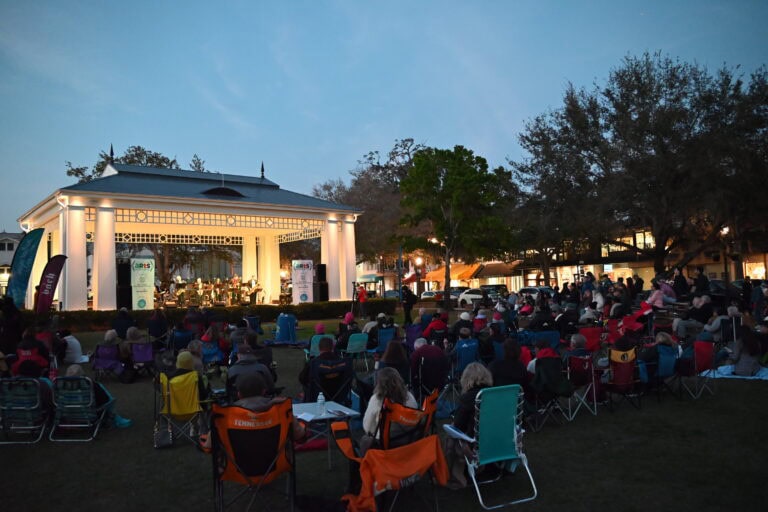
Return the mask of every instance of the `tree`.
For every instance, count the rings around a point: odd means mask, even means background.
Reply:
[[[190,164],[190,169],[197,172],[211,172],[206,169],[205,165],[205,161],[203,160],[195,153],[192,158]]]
[[[414,156],[412,170],[400,181],[401,203],[404,212],[401,221],[404,225],[412,227],[427,221],[430,225],[433,235],[443,246],[445,262],[445,296],[449,297],[451,259],[461,250],[470,257],[487,254],[492,251],[488,243],[493,233],[502,231],[502,220],[493,210],[499,206],[503,183],[510,180],[509,173],[500,168],[489,171],[485,158],[474,155],[472,151],[461,146],[455,146],[453,150],[426,148],[419,150]]]
[[[762,140],[747,120],[740,121],[739,111],[748,110],[753,114],[742,116],[757,124],[764,123],[765,99],[759,92],[745,94],[742,82],[734,76],[734,70],[723,68],[713,77],[701,66],[647,53],[640,57],[627,57],[618,68],[611,71],[605,85],[578,91],[571,84],[566,90],[562,107],[529,122],[519,140],[531,157],[512,166],[530,183],[545,182],[535,188],[538,193],[554,179],[562,184],[572,183],[574,189],[561,191],[582,204],[589,197],[588,206],[578,215],[597,221],[590,229],[604,241],[624,246],[653,260],[657,272],[663,271],[670,253],[680,247],[693,247],[693,254],[716,242],[721,228],[734,218],[734,206],[738,208],[737,192],[745,181],[753,180],[757,169],[765,170],[765,154],[753,165],[758,154],[753,146],[740,152],[745,140]],[[640,248],[616,240],[618,233],[649,228],[656,242],[652,248]],[[734,153],[744,156],[739,164],[733,157]],[[567,229],[569,235],[578,235],[579,229]],[[762,90],[757,85],[748,90]]]
[[[114,158],[114,162],[121,164],[145,166],[149,167],[178,169],[180,168],[176,159],[167,157],[160,153],[151,151],[139,146],[130,146],[126,151],[123,156]],[[109,163],[113,159],[110,154],[104,151],[100,151],[96,164],[90,170],[85,166],[74,167],[70,161],[66,161],[66,172],[68,176],[72,176],[77,178],[79,182],[86,182],[101,176]]]

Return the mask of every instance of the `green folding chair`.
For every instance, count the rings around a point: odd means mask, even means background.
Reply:
[[[470,438],[451,425],[443,425],[446,432],[452,437],[463,440],[472,445],[472,456],[465,456],[468,472],[476,491],[480,505],[486,510],[490,510],[534,500],[537,496],[538,492],[528,464],[527,458],[523,450],[522,438],[524,431],[522,424],[524,402],[520,385],[510,385],[482,389],[476,397],[475,438]],[[521,464],[526,471],[534,493],[530,496],[494,505],[485,505],[479,485],[500,481],[506,472],[514,472]],[[499,476],[492,480],[478,481],[478,471],[480,467],[488,464],[496,464],[502,466]],[[510,409],[515,410],[517,414],[510,414]]]

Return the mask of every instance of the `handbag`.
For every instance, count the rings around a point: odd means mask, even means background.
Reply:
[[[170,421],[161,417],[156,421],[153,436],[153,448],[158,449],[169,447],[173,445],[173,437],[172,426]]]

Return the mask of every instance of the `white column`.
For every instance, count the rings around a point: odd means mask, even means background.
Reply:
[[[63,254],[68,257],[64,267],[63,282],[63,304],[65,310],[87,310],[87,273],[85,227],[85,208],[80,206],[67,206],[63,212],[63,223],[62,236]]]
[[[263,288],[263,292],[265,295],[265,303],[269,304],[273,301],[279,300],[280,290],[280,278],[279,274],[280,270],[279,245],[276,236],[269,235],[259,238],[258,276],[259,282]]]
[[[93,295],[93,310],[117,310],[116,297],[116,265],[115,242],[115,213],[114,208],[99,207],[96,211],[95,236],[93,262],[93,274],[91,280]]]
[[[326,253],[322,260],[326,265],[326,269],[329,292],[329,300],[341,300],[342,297],[341,292],[342,289],[340,280],[339,261],[340,252],[339,229],[340,223],[334,218],[327,219],[325,230],[323,233],[323,242],[326,248]]]
[[[253,236],[243,236],[242,257],[242,283],[248,282],[251,278],[255,278],[258,276],[257,257],[257,239]]]
[[[342,245],[344,253],[341,258],[343,262],[342,266],[345,272],[345,285],[342,289],[341,298],[347,300],[351,299],[352,287],[351,283],[357,279],[356,272],[356,259],[355,236],[354,225],[355,227],[355,220],[354,216],[350,215],[344,219],[343,226],[343,243]]]

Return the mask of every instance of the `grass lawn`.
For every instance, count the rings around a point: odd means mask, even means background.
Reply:
[[[659,403],[654,395],[645,398],[639,411],[624,403],[614,414],[601,407],[597,417],[585,414],[560,427],[549,422],[542,431],[525,435],[526,452],[540,493],[537,501],[515,507],[519,510],[618,511],[757,510],[764,494],[764,465],[768,449],[761,435],[768,424],[768,382],[718,379],[716,394],[693,401],[666,397]],[[150,378],[142,377],[130,386],[108,378],[106,384],[117,398],[117,412],[135,421],[131,428],[104,430],[92,443],[53,443],[46,440],[34,445],[0,446],[1,510],[7,512],[61,510],[131,512],[142,510],[210,511],[213,507],[210,457],[179,441],[171,450],[152,449],[153,415],[153,390]],[[328,471],[325,451],[297,453],[298,493],[328,499],[340,498],[347,483],[347,464],[335,451],[333,469]],[[273,354],[278,363],[279,385],[286,386],[286,394],[292,396],[299,392],[297,376],[303,362],[303,350],[277,347]],[[437,490],[441,511],[481,510],[472,488],[457,491]],[[528,492],[526,476],[520,472],[506,477],[489,490],[490,501]],[[425,510],[421,496],[430,497],[429,485],[419,484],[415,493],[406,493],[397,510]],[[85,348],[91,348],[104,333],[78,334]],[[327,322],[330,333],[336,328],[335,320]],[[312,332],[308,321],[302,333]]]

